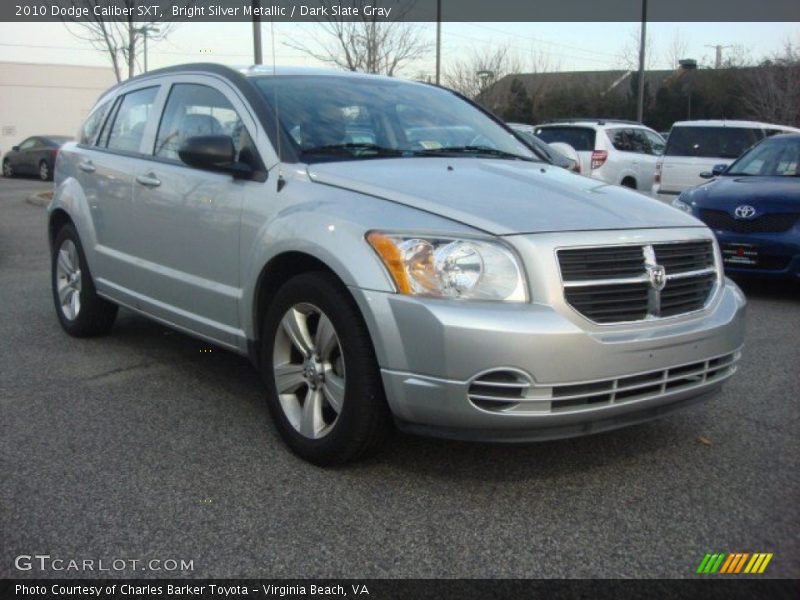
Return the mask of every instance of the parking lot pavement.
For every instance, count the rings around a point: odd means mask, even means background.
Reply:
[[[800,294],[796,286],[749,282],[748,343],[739,373],[714,400],[646,425],[580,439],[527,445],[483,445],[447,442],[397,435],[376,458],[345,468],[324,471],[294,458],[281,443],[265,409],[258,375],[245,360],[123,310],[110,336],[92,340],[73,340],[60,331],[51,303],[44,209],[23,202],[41,183],[0,180],[0,469],[0,577],[82,574],[15,570],[15,556],[40,553],[67,559],[192,560],[193,570],[167,574],[204,577],[691,577],[706,552],[772,552],[768,576],[800,576],[800,417]],[[136,575],[163,576],[168,573],[149,570]]]

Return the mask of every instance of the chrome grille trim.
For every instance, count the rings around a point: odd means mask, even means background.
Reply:
[[[478,408],[492,412],[543,414],[573,411],[591,410],[603,406],[617,405],[633,401],[654,399],[673,392],[690,390],[723,382],[737,370],[741,352],[736,352],[695,362],[675,365],[661,369],[614,378],[596,381],[543,385],[532,383],[525,391],[524,396],[516,399],[507,397],[501,398],[478,397],[468,393],[468,398]]]
[[[629,323],[662,318],[669,318],[700,311],[708,305],[719,282],[718,262],[712,240],[700,239],[677,242],[665,242],[619,246],[603,246],[557,249],[556,253],[566,304],[590,321],[599,324]],[[596,268],[598,264],[605,263],[608,257],[618,252],[628,260],[621,271],[622,277],[607,277],[608,267]],[[642,257],[638,262],[631,259],[637,253]],[[598,272],[598,278],[591,278],[592,272]],[[615,303],[619,291],[619,302]]]

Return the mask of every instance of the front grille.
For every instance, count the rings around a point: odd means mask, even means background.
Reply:
[[[704,209],[700,211],[700,217],[710,228],[718,230],[739,233],[775,233],[789,231],[800,218],[800,213],[776,213],[766,214],[753,219],[736,219],[725,211]]]
[[[613,246],[558,250],[558,259],[567,303],[586,318],[602,324],[637,321],[655,317],[669,317],[695,311],[704,307],[713,291],[717,278],[713,244],[709,239],[700,241],[628,246]]]
[[[699,270],[714,266],[714,250],[711,241],[701,241],[697,242],[669,244],[653,244],[656,262],[660,265],[664,266],[668,274],[682,273]]]
[[[529,413],[534,414],[568,412],[588,410],[607,405],[615,405],[638,400],[649,400],[671,393],[722,382],[734,373],[740,356],[738,352],[709,359],[622,377],[582,383],[557,384],[550,386],[527,385],[522,395],[514,398],[498,397],[492,400],[474,398],[471,385],[468,395],[471,402],[483,410],[505,413]]]
[[[703,307],[711,292],[716,281],[716,274],[711,273],[699,276],[673,280],[669,282],[661,293],[660,302],[660,317],[673,316],[696,310]]]
[[[644,257],[640,246],[628,246],[626,247],[616,247],[561,250],[559,254],[562,276],[565,280],[576,281],[607,278],[631,277],[641,273],[644,267]]]
[[[603,285],[565,288],[565,297],[568,303],[579,312],[595,322],[604,323],[640,320],[646,318],[648,309],[648,299],[650,286],[645,283]]]

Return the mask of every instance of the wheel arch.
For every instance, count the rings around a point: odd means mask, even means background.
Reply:
[[[344,278],[323,260],[309,253],[295,250],[288,250],[274,256],[263,266],[257,278],[253,293],[252,312],[251,316],[253,327],[253,339],[248,339],[248,355],[255,365],[259,365],[259,350],[263,324],[268,309],[275,295],[282,285],[294,276],[310,272],[323,272],[335,277],[345,290],[347,287]]]
[[[62,208],[56,208],[50,213],[48,221],[48,240],[51,250],[52,250],[55,239],[62,227],[68,224],[74,225],[74,223],[67,211]]]

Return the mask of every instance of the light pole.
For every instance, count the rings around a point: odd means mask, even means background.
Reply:
[[[261,24],[260,16],[261,6],[260,0],[252,0],[253,18],[252,24],[253,30],[253,40],[254,60],[254,64],[259,65],[263,63],[262,47]]]
[[[147,44],[148,36],[151,32],[156,34],[160,31],[158,28],[151,25],[146,25],[135,30],[143,36],[144,58],[144,72],[146,73],[148,70],[148,49]]]
[[[642,10],[639,57],[638,83],[637,98],[637,121],[643,122],[644,104],[645,51],[646,43],[647,0],[642,0]]]
[[[441,53],[441,0],[437,0],[437,17],[436,40],[436,65],[435,80],[436,86],[440,84]]]

